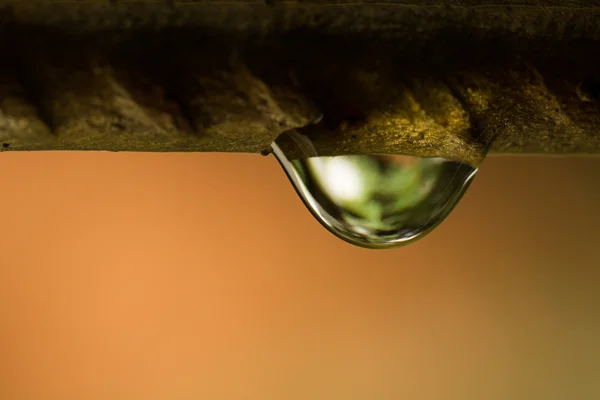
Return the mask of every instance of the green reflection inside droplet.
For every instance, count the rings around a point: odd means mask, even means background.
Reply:
[[[309,157],[302,159],[288,160],[276,141],[273,145],[274,152],[303,201],[319,221],[337,236],[356,245],[373,248],[395,247],[409,243],[431,231],[451,212],[478,170],[470,165],[438,158],[426,158],[398,155],[349,155],[330,157]]]

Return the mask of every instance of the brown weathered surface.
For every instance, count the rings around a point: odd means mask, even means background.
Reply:
[[[0,150],[222,151],[259,152],[268,148],[273,139],[286,130],[306,127],[323,115],[322,124],[304,129],[323,154],[386,152],[441,156],[478,162],[483,147],[496,137],[492,151],[514,153],[600,153],[600,5],[594,0],[553,1],[464,0],[348,1],[108,1],[0,0]]]

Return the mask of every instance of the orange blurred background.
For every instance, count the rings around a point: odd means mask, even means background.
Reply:
[[[353,247],[332,236],[311,217],[272,157],[232,154],[14,153],[0,154],[2,172],[0,250],[0,400],[49,399],[345,399],[600,399],[600,158],[490,157],[454,213],[432,234],[411,246],[391,251],[371,251]]]

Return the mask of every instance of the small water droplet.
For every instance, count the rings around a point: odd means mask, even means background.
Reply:
[[[281,144],[282,136],[272,144],[273,152],[307,207],[321,224],[338,237],[354,245],[370,248],[393,248],[409,244],[429,233],[445,219],[457,204],[477,172],[477,167],[440,158],[427,158],[399,155],[349,155],[328,157],[318,156],[308,137],[295,132],[285,133],[285,144]]]

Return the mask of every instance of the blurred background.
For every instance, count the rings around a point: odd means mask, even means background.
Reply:
[[[397,250],[371,251],[353,247],[330,235],[305,209],[274,158],[255,155],[223,154],[21,153],[1,153],[0,218],[0,400],[49,399],[472,399],[599,399],[600,391],[600,158],[490,157],[457,209],[437,230],[419,242]]]

